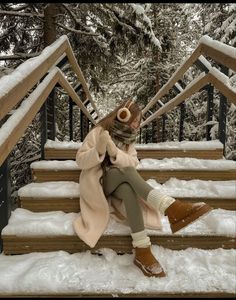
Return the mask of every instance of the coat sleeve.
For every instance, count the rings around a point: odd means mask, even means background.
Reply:
[[[134,143],[130,145],[127,152],[125,152],[121,150],[118,148],[117,154],[115,158],[110,158],[112,164],[118,167],[124,167],[131,166],[136,167],[139,163],[139,161],[137,157],[137,152],[134,146]]]
[[[80,148],[77,152],[76,157],[76,162],[80,170],[81,169],[89,169],[94,167],[100,164],[104,160],[105,154],[101,155],[100,156],[98,152],[96,149],[96,144],[100,134],[102,128],[96,127],[89,132]]]

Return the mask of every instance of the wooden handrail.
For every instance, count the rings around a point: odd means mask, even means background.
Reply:
[[[154,119],[168,112],[174,108],[192,95],[197,92],[208,83],[212,83],[219,90],[233,103],[236,105],[236,92],[226,84],[228,83],[222,80],[222,74],[226,77],[228,77],[220,72],[220,71],[213,67],[209,72],[210,73],[205,74],[204,72],[196,79],[189,84],[184,90],[158,110],[149,117],[143,122],[141,123],[140,127],[142,127],[146,125]],[[218,76],[214,75],[217,74]]]
[[[214,40],[207,36],[203,36],[199,41],[199,44],[195,50],[192,54],[176,71],[168,81],[157,93],[150,101],[142,111],[143,115],[162,97],[169,92],[169,91],[192,65],[196,61],[200,55],[204,54],[212,58],[221,64],[226,66],[231,69],[235,71],[236,69],[236,48],[226,45],[222,43]],[[218,78],[211,77],[212,82],[217,84],[218,88],[222,88],[224,86],[224,91],[221,93],[227,93],[227,95],[230,95],[230,99],[234,104],[235,98],[235,94],[233,98],[231,90],[226,91],[225,86],[219,80]],[[221,48],[222,44],[223,44],[226,49],[226,52]],[[147,120],[151,118],[150,117],[143,123],[147,124]]]
[[[226,84],[228,83],[222,80],[222,75],[223,75],[228,78],[228,77],[215,68],[211,68],[211,69],[208,74],[203,73],[196,79],[189,84],[185,89],[174,98],[168,102],[154,113],[148,118],[143,122],[141,123],[140,127],[142,127],[146,125],[154,119],[168,112],[174,108],[186,99],[198,91],[208,83],[212,83],[219,91],[233,103],[236,105],[236,92]],[[215,76],[216,73],[219,76]]]
[[[73,100],[81,109],[90,120],[93,123],[95,123],[87,109],[83,104],[81,100],[69,83],[59,68],[55,67],[48,74],[27,99],[25,99],[8,120],[4,123],[0,129],[0,167],[14,147],[36,115],[52,90],[58,82],[64,89],[65,89]]]
[[[168,112],[174,108],[182,102],[188,97],[192,95],[192,94],[196,92],[204,86],[208,80],[207,78],[208,74],[206,75],[205,73],[201,73],[201,75],[196,79],[192,82],[191,86],[188,86],[180,93],[174,98],[167,103],[162,107],[159,109],[149,117],[143,122],[141,123],[140,127],[142,127],[146,125],[154,119],[162,115],[163,114]]]
[[[165,85],[162,86],[162,87],[157,93],[150,101],[145,107],[142,111],[143,116],[159,99],[160,99],[166,94],[169,92],[169,91],[177,82],[192,65],[197,58],[201,55],[201,45],[199,45],[192,54],[176,71],[168,81]]]
[[[221,42],[214,40],[207,36],[203,36],[199,41],[201,44],[201,50],[204,55],[210,57],[216,61],[220,64],[225,66],[234,71],[236,71],[236,48],[228,45],[224,44]],[[224,49],[222,48],[222,44],[224,45]]]
[[[37,57],[29,59],[23,63],[10,74],[5,76],[0,79],[0,108],[1,106],[0,115],[0,120],[16,105],[24,98],[28,91],[30,91],[49,70],[57,63],[60,58],[62,59],[64,55],[62,54],[66,53],[69,61],[71,65],[83,87],[87,97],[91,102],[92,105],[97,113],[98,114],[97,108],[96,107],[89,92],[88,87],[81,71],[75,58],[67,36],[63,35],[57,40],[52,44],[44,49],[41,54]],[[17,81],[16,74],[20,75]]]

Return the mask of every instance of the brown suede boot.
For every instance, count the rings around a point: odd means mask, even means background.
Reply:
[[[192,223],[198,219],[199,217],[204,215],[211,211],[213,208],[203,202],[193,203],[186,202],[178,200],[177,200],[169,206],[165,211],[165,215],[169,216],[168,217],[172,233],[174,233],[185,227],[189,224]]]
[[[151,246],[150,246],[146,248],[135,248],[135,253],[134,264],[139,267],[145,276],[149,276],[149,277],[153,276],[158,277],[162,277],[166,276],[166,275],[162,268],[160,264],[153,255],[151,251]]]

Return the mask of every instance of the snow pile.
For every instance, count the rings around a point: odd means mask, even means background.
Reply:
[[[139,170],[143,169],[158,170],[213,170],[236,170],[236,162],[229,160],[222,159],[214,160],[203,159],[189,158],[185,158],[177,157],[175,158],[165,158],[160,160],[147,158],[148,159],[141,159],[137,168]]]
[[[146,182],[154,188],[158,189],[162,192],[168,194],[173,197],[191,197],[196,198],[202,197],[209,198],[225,198],[232,199],[232,202],[236,197],[236,180],[220,181],[191,180],[181,180],[174,178],[170,178],[169,180],[162,184],[153,179],[148,179]],[[18,197],[43,198],[64,198],[62,197],[71,198],[77,198],[80,196],[79,183],[71,181],[49,181],[51,182],[30,183],[23,187],[18,190]]]
[[[73,228],[72,221],[79,215],[76,213],[65,213],[61,211],[43,212],[32,212],[28,210],[20,208],[18,208],[12,212],[8,225],[2,230],[2,235],[17,235],[21,236],[40,235],[75,235]],[[236,236],[236,211],[225,210],[221,209],[215,209],[209,213],[180,231],[175,234],[188,235],[215,235]],[[108,235],[110,234],[115,235],[130,234],[130,227],[120,223],[111,218],[107,227],[103,235]],[[167,217],[163,216],[162,217],[163,230],[148,230],[148,233],[152,235],[171,234],[169,223]]]
[[[157,143],[137,144],[135,146],[136,150],[140,150],[155,149],[170,150],[174,149],[179,150],[206,150],[219,149],[223,149],[223,144],[218,140],[214,140],[210,141],[189,141],[173,142],[175,141]]]
[[[163,184],[158,183],[156,180],[152,179],[145,181],[154,188],[160,189],[158,190],[173,197],[184,197],[217,198],[231,198],[234,202],[236,198],[236,180],[220,181],[214,181],[208,180],[210,181],[201,180],[195,179],[197,180],[180,180],[175,178],[171,178]]]
[[[57,141],[49,140],[48,138],[47,142],[46,142],[44,147],[46,148],[63,149],[77,149],[81,147],[82,143],[83,142],[66,141],[60,142],[62,141]]]
[[[79,184],[75,182],[69,181],[54,181],[56,182],[50,181],[52,182],[32,183],[31,183],[23,187],[18,190],[18,196],[21,197],[25,197],[38,198],[36,197],[45,198],[75,198],[79,197],[80,194],[79,189]]]

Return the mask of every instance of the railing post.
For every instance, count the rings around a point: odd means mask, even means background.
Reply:
[[[213,102],[214,86],[210,84],[209,83],[206,87],[207,95],[207,122],[212,121],[213,115]],[[206,128],[206,138],[207,140],[211,140],[210,132],[212,125],[207,125]]]
[[[156,119],[151,122],[152,130],[152,143],[156,143],[158,139],[157,124],[157,119]]]
[[[179,132],[179,141],[182,141],[183,139],[183,129],[184,125],[185,111],[186,110],[185,107],[185,102],[182,102],[180,105],[180,117]]]
[[[11,210],[11,188],[9,172],[10,172],[9,163],[9,159],[7,158],[0,168],[0,232],[1,234],[3,228],[8,224],[8,219],[10,218]],[[0,252],[2,252],[3,248],[3,243],[1,238],[0,240]]]
[[[69,129],[70,137],[70,141],[73,141],[73,106],[74,104],[71,98],[69,96]]]
[[[145,142],[147,145],[148,139],[148,125],[145,125]]]
[[[162,115],[162,142],[165,142],[165,126],[166,116],[164,115]]]
[[[43,161],[45,157],[44,152],[44,146],[47,140],[48,135],[46,134],[48,133],[47,128],[47,108],[46,101],[41,108],[40,113],[41,132],[41,158]]]
[[[53,140],[55,140],[55,88],[53,88],[53,89],[48,97],[46,102],[47,108],[47,129],[48,139]]]
[[[139,131],[139,144],[143,143],[142,142],[142,128],[140,128]]]
[[[219,138],[220,142],[224,145],[224,151],[222,152],[225,152],[226,131],[226,122],[227,104],[227,99],[224,95],[220,93],[220,97],[219,114]],[[228,76],[228,68],[222,65],[221,68],[222,73],[223,73]]]

